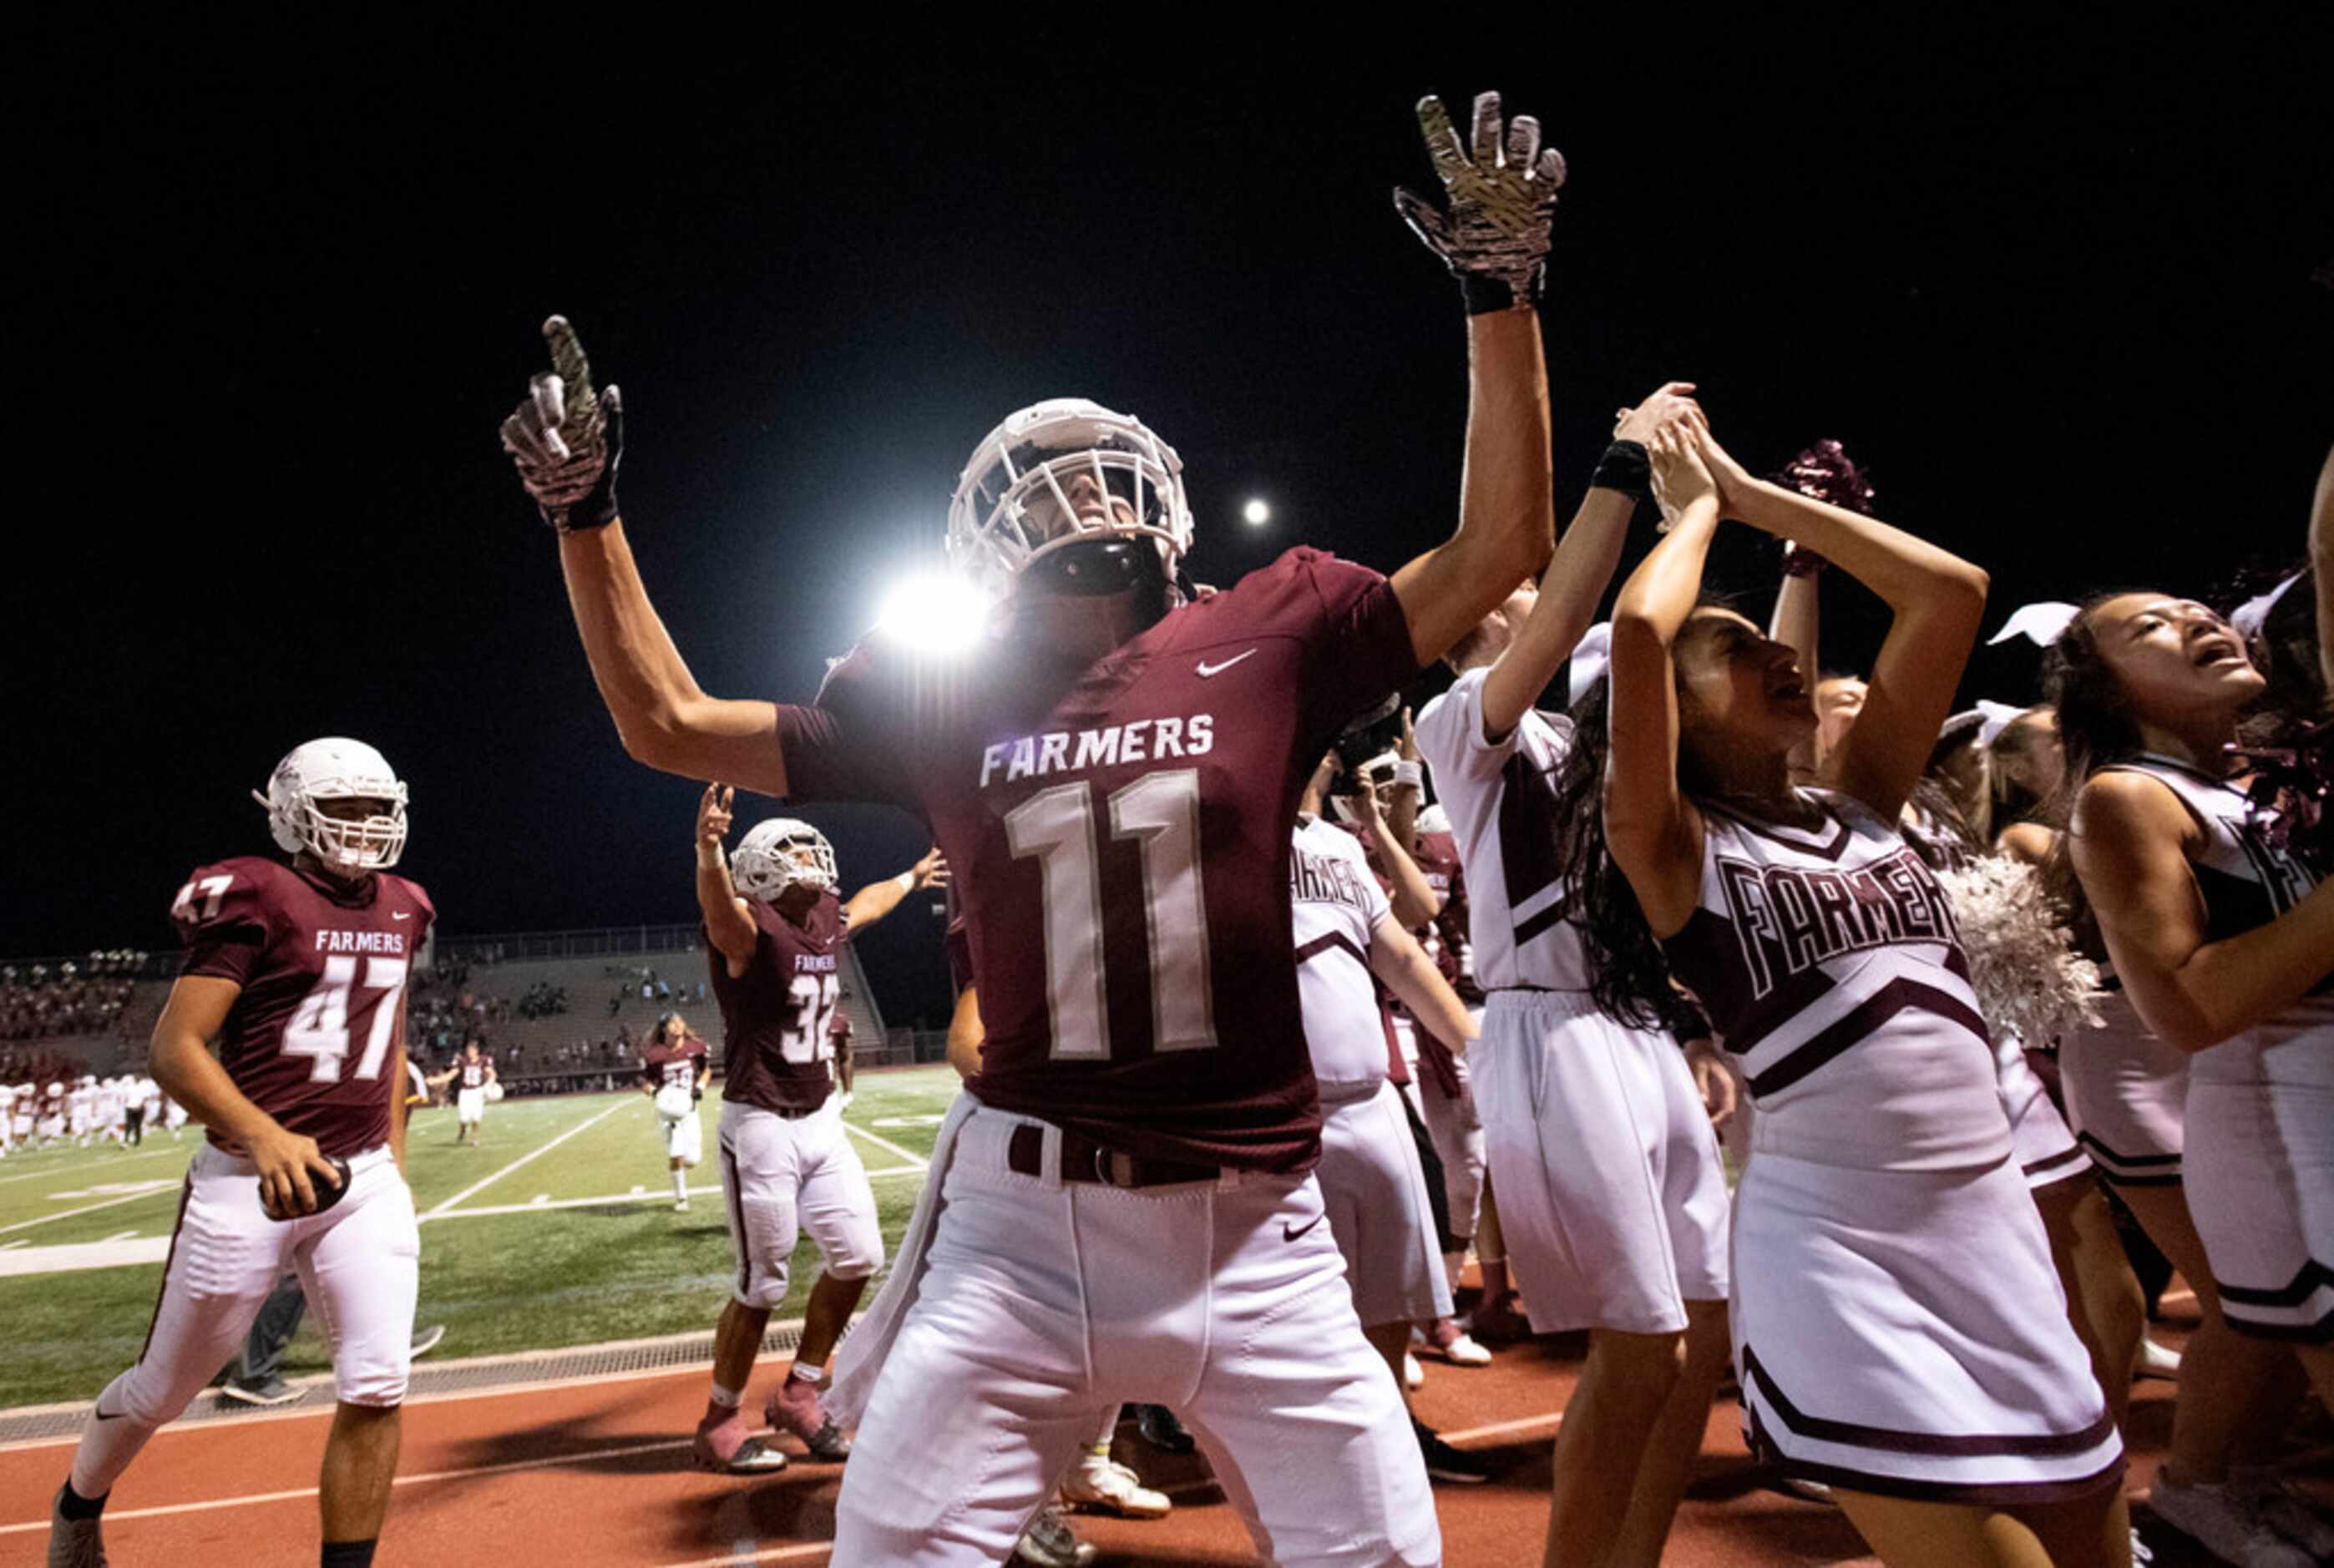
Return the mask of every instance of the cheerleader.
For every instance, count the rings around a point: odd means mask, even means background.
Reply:
[[[2048,1240],[2021,1175],[1949,905],[1896,824],[1938,735],[1983,610],[1984,572],[1898,530],[1750,477],[1712,440],[1696,412],[1653,442],[1654,487],[1674,528],[1625,587],[1614,619],[1602,837],[1578,890],[1600,1002],[1625,1010],[1656,994],[1672,972],[1694,992],[1745,1073],[1758,1111],[1757,1148],[1737,1190],[1731,1322],[1750,1441],[1788,1477],[1827,1484],[1875,1551],[1890,1564],[2127,1564],[2122,1443],[2081,1344],[2063,1314],[2031,1310],[2057,1288]],[[1695,604],[1721,511],[1821,554],[1880,594],[1894,614],[1860,711],[1832,760],[1833,790],[1794,787],[1789,758],[1817,725],[1807,677],[1792,651],[1734,612]]]
[[[2146,592],[2109,593],[2082,607],[2051,649],[2051,683],[2075,801],[2066,859],[2136,1016],[2159,1041],[2191,1054],[2180,1170],[2194,1245],[2169,1227],[2163,1246],[2196,1291],[2207,1318],[2186,1358],[2173,1451],[2151,1494],[2155,1511],[2231,1560],[2270,1561],[2271,1529],[2293,1540],[2297,1561],[2334,1555],[2334,1535],[2260,1477],[2231,1474],[2229,1457],[2298,1355],[2320,1397],[2334,1404],[2334,883],[2321,881],[2300,825],[2247,796],[2228,749],[2268,681],[2231,624],[2194,601]],[[2311,531],[2313,553],[2334,548],[2334,460],[2329,460]],[[2320,571],[2318,618],[2334,617],[2333,574]]]

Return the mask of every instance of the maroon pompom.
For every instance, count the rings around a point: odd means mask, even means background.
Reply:
[[[1775,482],[1818,501],[1869,516],[1875,490],[1860,467],[1847,457],[1840,441],[1824,438],[1799,453],[1775,476]]]

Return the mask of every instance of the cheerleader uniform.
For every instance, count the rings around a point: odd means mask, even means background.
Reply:
[[[1788,1475],[1878,1495],[1994,1506],[2085,1496],[2120,1480],[2124,1449],[2070,1323],[2045,1234],[2019,1165],[1989,1044],[1945,895],[1900,832],[1845,794],[1801,791],[1823,813],[1816,828],[1782,827],[1708,806],[1700,907],[1665,947],[1675,976],[1693,990],[1742,1070],[1758,1112],[1754,1150],[1736,1194],[1731,1319],[1749,1442]]]
[[[2113,983],[2097,1005],[2104,1027],[2075,1030],[2061,1040],[2059,1054],[2068,1115],[2078,1139],[2105,1179],[2118,1187],[2169,1186],[2181,1183],[2185,1116],[2191,1069],[2189,1054],[2158,1038],[2148,1029],[2119,986]]]
[[[1535,1332],[1598,1327],[1639,1333],[1678,1332],[1687,1327],[1686,1302],[1728,1298],[1728,1198],[1717,1140],[1683,1053],[1665,1034],[1621,1024],[1593,1002],[1580,933],[1568,918],[1568,889],[1557,878],[1555,797],[1549,778],[1569,743],[1570,719],[1530,711],[1498,743],[1483,738],[1481,697],[1486,669],[1470,669],[1416,717],[1415,733],[1451,818],[1466,876],[1474,972],[1487,996],[1479,1041],[1468,1051],[1510,1271]]]
[[[2227,1322],[2241,1332],[2317,1343],[2334,1342],[2334,982],[2330,980],[2279,1015],[2192,1056],[2185,1107],[2184,1169],[2186,1200],[2209,1259]],[[2206,909],[2206,941],[2227,939],[2269,923],[2310,892],[2320,875],[2303,858],[2273,842],[2274,811],[2257,806],[2232,785],[2169,758],[2149,755],[2118,770],[2144,773],[2170,789],[2200,825],[2204,844],[2189,863]]]

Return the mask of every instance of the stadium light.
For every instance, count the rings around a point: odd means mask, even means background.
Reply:
[[[934,570],[911,576],[894,584],[882,599],[876,623],[885,633],[923,651],[940,653],[959,652],[971,646],[984,630],[991,608],[989,599],[963,577]]]
[[[1271,515],[1269,505],[1260,498],[1250,498],[1242,508],[1242,515],[1246,523],[1252,526],[1260,526],[1268,522]]]

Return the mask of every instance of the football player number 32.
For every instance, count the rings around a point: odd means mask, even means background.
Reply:
[[[1153,1049],[1159,1052],[1208,1049],[1217,1044],[1208,966],[1209,941],[1201,871],[1199,774],[1194,768],[1149,774],[1112,793],[1105,803],[1109,832],[1114,841],[1134,841],[1139,849],[1150,967]],[[1105,1060],[1114,1056],[1101,945],[1105,907],[1094,792],[1086,782],[1044,789],[1007,814],[1004,820],[1014,858],[1036,858],[1041,870],[1051,1054],[1059,1060]]]

